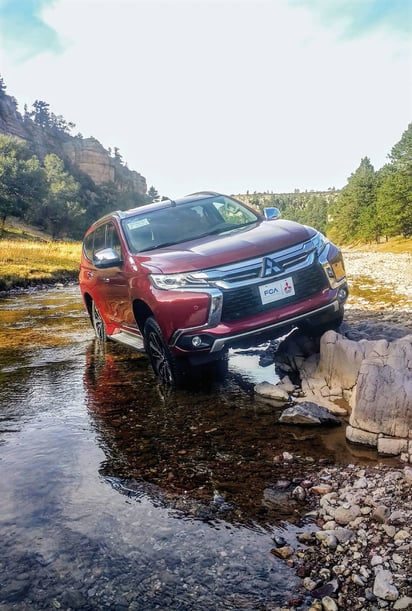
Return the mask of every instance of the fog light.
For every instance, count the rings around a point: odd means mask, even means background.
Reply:
[[[201,346],[202,342],[202,340],[200,336],[194,336],[191,341],[194,348],[197,348]]]
[[[343,287],[342,287],[338,290],[337,297],[339,302],[342,303],[347,299],[348,293],[347,289]]]

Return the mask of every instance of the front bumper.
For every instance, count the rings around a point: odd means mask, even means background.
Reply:
[[[208,314],[201,325],[175,329],[169,337],[169,347],[176,354],[190,356],[202,353],[214,355],[228,347],[239,343],[256,342],[257,338],[281,335],[283,329],[292,327],[306,320],[317,323],[338,317],[348,294],[344,266],[340,250],[330,242],[318,257],[313,247],[305,243],[277,253],[269,256],[210,270],[205,272],[213,286],[203,289],[197,288],[191,289],[192,293],[208,294],[209,298]],[[294,290],[275,303],[262,298],[261,288],[283,279],[293,282]],[[277,272],[273,273],[274,265],[279,266]],[[270,266],[269,274],[265,271]]]
[[[348,294],[347,286],[344,282],[337,291],[333,291],[332,301],[330,291],[307,302],[296,304],[293,308],[287,307],[278,310],[272,311],[272,315],[254,317],[246,321],[240,321],[235,325],[230,326],[221,324],[214,328],[205,328],[194,330],[183,330],[176,332],[169,346],[174,353],[198,360],[202,358],[206,360],[217,357],[219,352],[223,351],[230,347],[242,345],[244,347],[256,344],[279,336],[296,326],[308,322],[323,324],[328,321],[338,317],[342,310]]]

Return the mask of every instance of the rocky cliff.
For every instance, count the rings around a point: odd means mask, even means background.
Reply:
[[[26,141],[32,150],[41,160],[49,153],[54,153],[86,174],[98,185],[113,183],[119,191],[136,193],[145,196],[147,189],[146,179],[137,172],[129,169],[121,163],[119,159],[110,155],[109,151],[104,148],[98,140],[91,138],[74,137],[62,131],[44,128],[33,122],[30,118],[22,116],[19,112],[14,98],[3,93],[0,97],[0,133],[20,138]]]

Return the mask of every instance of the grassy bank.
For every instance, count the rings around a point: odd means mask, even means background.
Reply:
[[[388,241],[382,240],[378,243],[370,243],[366,244],[358,243],[343,247],[344,250],[356,250],[364,252],[377,252],[399,254],[405,253],[406,254],[412,254],[412,238],[404,238],[397,236],[399,237],[390,238]]]
[[[6,291],[13,288],[26,287],[34,285],[62,282],[77,279],[78,275],[81,247],[81,242],[45,242],[6,238],[0,240],[0,291]]]

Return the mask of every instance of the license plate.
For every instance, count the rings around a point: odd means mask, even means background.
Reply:
[[[292,277],[288,277],[281,280],[272,282],[261,286],[259,288],[262,304],[266,304],[287,298],[287,297],[295,295],[295,291]]]

